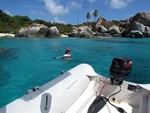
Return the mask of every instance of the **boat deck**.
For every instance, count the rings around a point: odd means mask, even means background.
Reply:
[[[65,113],[88,113],[88,110],[90,106],[96,98],[97,97],[96,92],[93,91],[91,87],[92,87],[92,83],[91,82],[89,86],[84,92],[74,103]],[[124,109],[127,113],[137,113],[139,112],[139,108],[137,107],[132,106],[127,103],[120,103],[110,102],[113,104]],[[106,102],[105,106],[97,113],[119,113],[121,112],[117,111],[117,109],[108,102]]]
[[[91,66],[84,64],[82,64],[61,75],[52,81],[49,82],[40,87],[35,87],[33,91],[33,89],[28,91],[23,97],[19,98],[5,106],[1,108],[0,109],[0,113],[121,113],[112,105],[122,108],[128,113],[150,113],[150,90],[147,86],[132,84],[134,83],[124,82],[119,88],[118,85],[114,85],[110,84],[111,80],[106,78],[108,77],[103,77],[94,72],[93,68]],[[109,99],[113,105],[110,104],[106,98],[107,98],[110,97],[110,99]],[[88,112],[93,110],[93,108],[98,111],[94,112]],[[131,86],[133,87],[128,87]],[[104,95],[105,97],[102,96]]]

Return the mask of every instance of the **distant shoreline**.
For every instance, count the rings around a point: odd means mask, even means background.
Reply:
[[[15,37],[15,34],[7,33],[0,33],[0,38],[3,37]],[[61,34],[61,37],[67,37],[69,36],[65,34]]]
[[[0,37],[15,37],[15,34],[7,33],[0,33]]]

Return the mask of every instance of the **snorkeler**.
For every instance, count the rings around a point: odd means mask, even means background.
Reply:
[[[71,52],[69,48],[67,48],[64,55],[57,57],[55,58],[57,59],[61,59],[59,58],[65,59],[69,59],[70,61],[71,57]]]
[[[69,48],[67,48],[65,54],[64,53],[63,58],[70,58],[71,56],[71,52]]]

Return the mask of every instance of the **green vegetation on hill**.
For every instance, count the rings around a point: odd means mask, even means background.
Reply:
[[[1,10],[0,11],[0,33],[17,33],[19,30],[21,28],[31,24],[34,23],[42,24],[48,27],[56,26],[60,32],[61,33],[66,33],[71,31],[72,29],[72,25],[70,24],[66,24],[68,25],[60,23],[55,23],[47,22],[43,20],[37,20],[39,19],[33,20],[32,20],[27,16],[10,16],[5,13]]]
[[[5,33],[16,33],[20,28],[32,23],[32,21],[29,17],[25,16],[10,16],[5,13],[4,14],[2,10],[0,10],[0,32]]]

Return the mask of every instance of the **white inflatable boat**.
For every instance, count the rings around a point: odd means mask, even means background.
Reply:
[[[115,75],[111,78],[104,77],[96,73],[92,67],[90,65],[86,64],[81,64],[77,66],[61,75],[57,78],[51,81],[40,87],[36,87],[30,90],[22,97],[1,108],[0,109],[0,113],[150,113],[150,84],[145,84],[142,85],[124,81],[117,76],[115,80]]]

